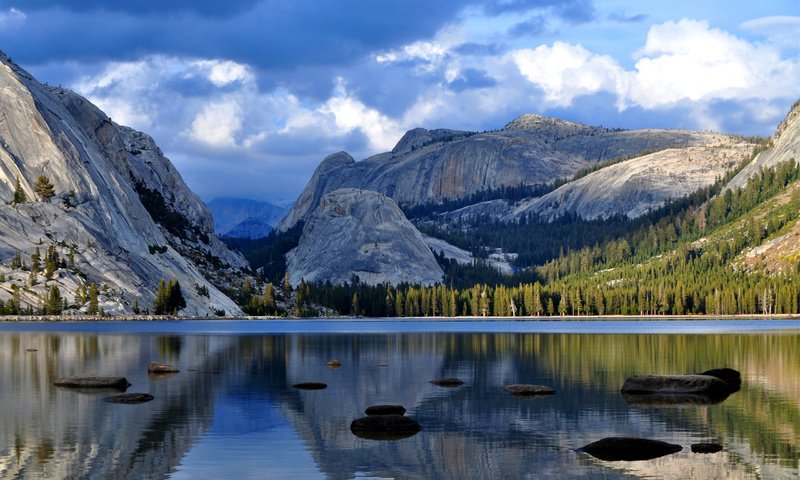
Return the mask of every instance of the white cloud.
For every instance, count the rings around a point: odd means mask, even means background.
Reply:
[[[237,82],[251,82],[255,80],[254,76],[246,65],[240,64],[232,61],[210,60],[200,60],[193,64],[205,71],[207,78],[215,85],[219,87],[228,85]]]
[[[430,72],[440,67],[452,54],[452,50],[466,41],[466,35],[462,28],[449,26],[440,31],[432,40],[414,42],[397,49],[375,55],[375,61],[380,64],[390,64],[398,62],[416,62],[416,70],[420,72]]]
[[[640,58],[636,63],[628,99],[645,108],[657,108],[684,101],[703,102],[718,100],[757,98],[765,99],[782,98],[798,91],[797,85],[800,72],[797,59],[783,60],[778,51],[767,45],[748,42],[721,30],[710,28],[707,22],[682,19],[678,22],[668,22],[651,28]]]
[[[796,97],[800,92],[797,80],[800,76],[800,64],[796,58],[783,59],[778,48],[767,44],[749,42],[719,29],[711,28],[707,22],[682,19],[678,22],[667,22],[650,28],[645,45],[637,52],[633,70],[624,70],[616,60],[608,56],[595,54],[579,45],[555,42],[551,46],[543,45],[533,49],[516,50],[508,55],[525,78],[543,91],[546,104],[563,107],[571,105],[575,97],[602,92],[611,93],[617,95],[617,107],[621,110],[634,105],[647,109],[665,108],[688,102],[704,104],[718,100],[781,99]],[[701,107],[696,112],[706,112]]]
[[[205,106],[195,117],[187,134],[193,139],[213,147],[232,147],[237,145],[236,136],[242,128],[242,108],[234,101],[229,99],[210,103]]]
[[[624,90],[627,86],[626,75],[616,61],[608,56],[596,55],[579,45],[572,45],[561,42],[554,42],[552,46],[542,45],[534,49],[523,49],[512,52],[509,56],[526,79],[543,90],[546,103],[555,106],[569,106],[575,97],[606,91]]]

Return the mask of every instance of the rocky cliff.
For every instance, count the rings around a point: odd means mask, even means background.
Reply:
[[[52,285],[58,286],[65,303],[72,309],[87,308],[75,292],[81,285],[98,284],[101,288],[100,306],[109,313],[130,313],[135,300],[142,309],[151,308],[159,279],[178,278],[188,306],[180,313],[201,316],[222,310],[239,314],[239,308],[206,278],[211,277],[220,285],[246,267],[246,260],[223,245],[214,234],[212,218],[202,201],[188,189],[176,170],[148,135],[117,124],[84,98],[68,90],[44,86],[0,52],[0,274],[0,301],[18,297],[23,307],[40,305]],[[32,257],[37,251],[43,256],[50,247],[59,256],[58,268],[47,277],[36,271]],[[40,196],[34,186],[41,175],[52,184],[54,196]],[[24,192],[25,202],[14,202],[15,191]]]
[[[330,281],[335,284],[352,281],[353,276],[357,276],[361,282],[372,285],[389,282],[395,285],[404,282],[429,285],[442,281],[443,273],[421,235],[406,218],[393,200],[376,192],[353,189],[339,189],[323,196],[314,212],[307,218],[298,246],[287,254],[287,265],[292,285],[298,285],[302,279],[307,282]]]
[[[645,152],[673,147],[700,146],[715,142],[715,135],[682,131],[652,130],[627,131],[588,126],[535,115],[524,115],[498,131],[479,133],[445,130],[414,129],[406,133],[393,150],[358,162],[345,152],[329,156],[319,166],[287,217],[278,226],[283,231],[307,217],[325,193],[341,188],[356,188],[380,192],[401,204],[416,205],[466,197],[477,192],[509,186],[542,184],[570,176],[582,167],[595,162],[623,157],[640,155]]]
[[[520,202],[503,218],[508,221],[517,221],[527,214],[535,214],[549,221],[568,213],[586,219],[605,218],[616,215],[623,215],[634,218],[663,205],[666,201],[688,195],[703,187],[709,186],[744,160],[751,152],[753,145],[729,136],[708,134],[712,141],[705,146],[667,149],[608,166],[569,183],[543,196]]]
[[[778,164],[793,159],[800,162],[800,99],[792,107],[786,118],[778,127],[776,132],[770,140],[768,147],[762,152],[735,177],[728,183],[727,188],[742,188],[752,176],[762,169],[773,167]]]

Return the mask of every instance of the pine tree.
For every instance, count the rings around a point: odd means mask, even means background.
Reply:
[[[18,177],[16,181],[15,189],[12,202],[14,204],[25,203],[27,200],[27,196],[24,191]]]
[[[62,312],[63,304],[59,289],[56,285],[52,285],[49,292],[48,299],[46,307],[46,315],[60,315]]]
[[[95,283],[92,283],[89,290],[88,296],[88,300],[89,304],[87,310],[87,315],[94,315],[98,313],[99,299],[99,294],[97,286]]]
[[[55,195],[54,187],[45,175],[40,175],[37,179],[34,185],[34,190],[43,202],[47,200]]]

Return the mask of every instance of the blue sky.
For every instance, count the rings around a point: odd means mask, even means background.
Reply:
[[[358,159],[390,149],[406,130],[417,127],[480,130],[499,128],[522,113],[536,113],[608,127],[705,129],[744,134],[770,135],[791,104],[800,97],[800,1],[707,1],[475,0],[471,1],[271,0],[142,0],[131,3],[113,0],[0,0],[0,48],[45,83],[69,87],[92,100],[115,120],[151,134],[180,171],[191,188],[207,200],[224,195],[267,200],[294,200],[324,155],[345,149]]]

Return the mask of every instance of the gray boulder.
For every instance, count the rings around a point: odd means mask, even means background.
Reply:
[[[108,376],[84,375],[82,376],[76,376],[61,378],[53,382],[53,385],[70,388],[91,389],[125,389],[131,385],[125,377]]]
[[[504,387],[507,392],[513,395],[524,396],[547,395],[555,394],[555,390],[550,387],[541,385],[525,384],[512,384]]]

